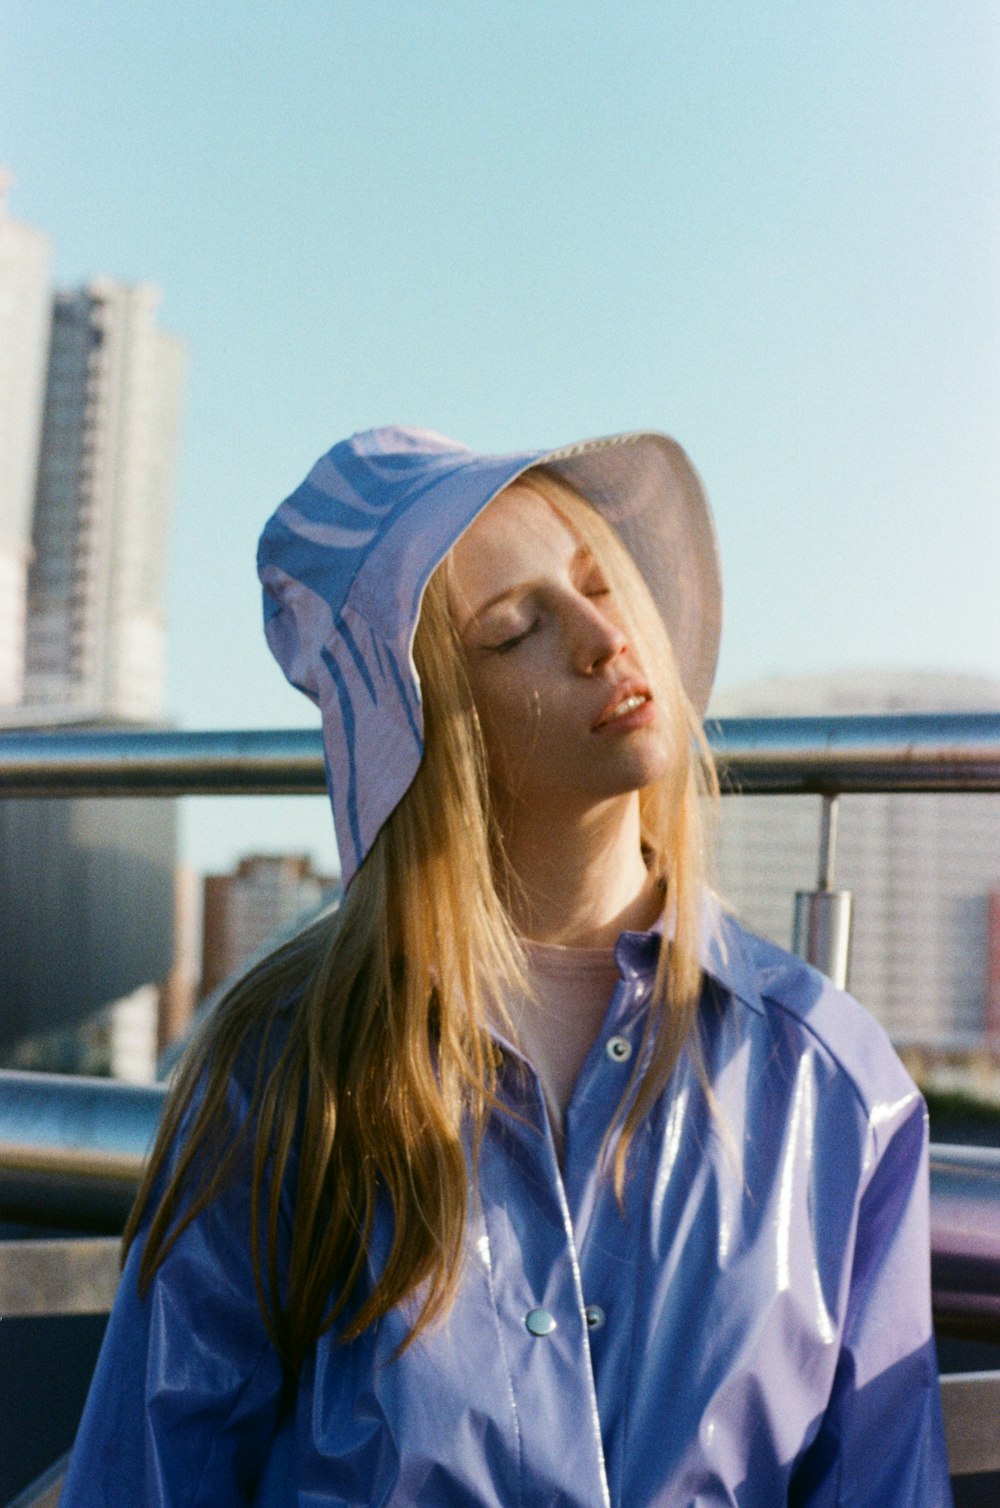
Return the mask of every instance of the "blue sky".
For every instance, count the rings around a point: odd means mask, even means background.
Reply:
[[[675,433],[703,472],[717,515],[727,582],[727,626],[718,684],[844,668],[931,668],[1000,675],[1000,11],[994,0],[727,4],[586,0],[385,0],[375,3],[6,0],[0,6],[0,157],[17,175],[9,209],[53,237],[58,281],[71,285],[95,274],[156,282],[164,291],[162,322],[187,340],[190,366],[171,564],[169,714],[185,727],[302,725],[314,719],[309,704],[284,685],[263,644],[252,557],[264,518],[332,442],[355,429],[390,421],[427,425],[485,449],[524,448],[647,426]],[[252,849],[305,848],[334,863],[330,822],[321,801],[185,803],[185,857],[210,868]]]

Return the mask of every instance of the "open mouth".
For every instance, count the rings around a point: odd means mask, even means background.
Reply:
[[[627,718],[652,701],[648,691],[637,688],[622,695],[605,710],[594,725],[594,731]]]

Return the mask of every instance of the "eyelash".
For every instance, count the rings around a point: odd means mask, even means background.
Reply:
[[[539,625],[537,620],[521,633],[516,635],[501,643],[492,647],[493,652],[503,654],[515,648],[535,631]]]
[[[500,654],[504,654],[515,648],[535,631],[540,626],[537,619],[524,631],[495,646],[491,646],[491,652]],[[611,595],[611,588],[607,585],[602,583],[601,585],[592,587],[584,591],[584,595],[591,599],[606,597]]]

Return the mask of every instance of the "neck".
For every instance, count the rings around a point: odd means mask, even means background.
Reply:
[[[638,793],[632,792],[575,815],[546,813],[514,814],[503,824],[506,852],[517,880],[510,910],[520,935],[538,942],[577,947],[612,947],[622,930],[648,928],[662,909],[662,895],[657,881],[646,869],[641,850]]]

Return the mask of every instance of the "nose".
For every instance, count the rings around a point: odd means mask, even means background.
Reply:
[[[627,647],[627,640],[622,628],[592,599],[582,595],[576,600],[571,629],[571,650],[575,669],[584,674],[591,674],[623,653]]]

